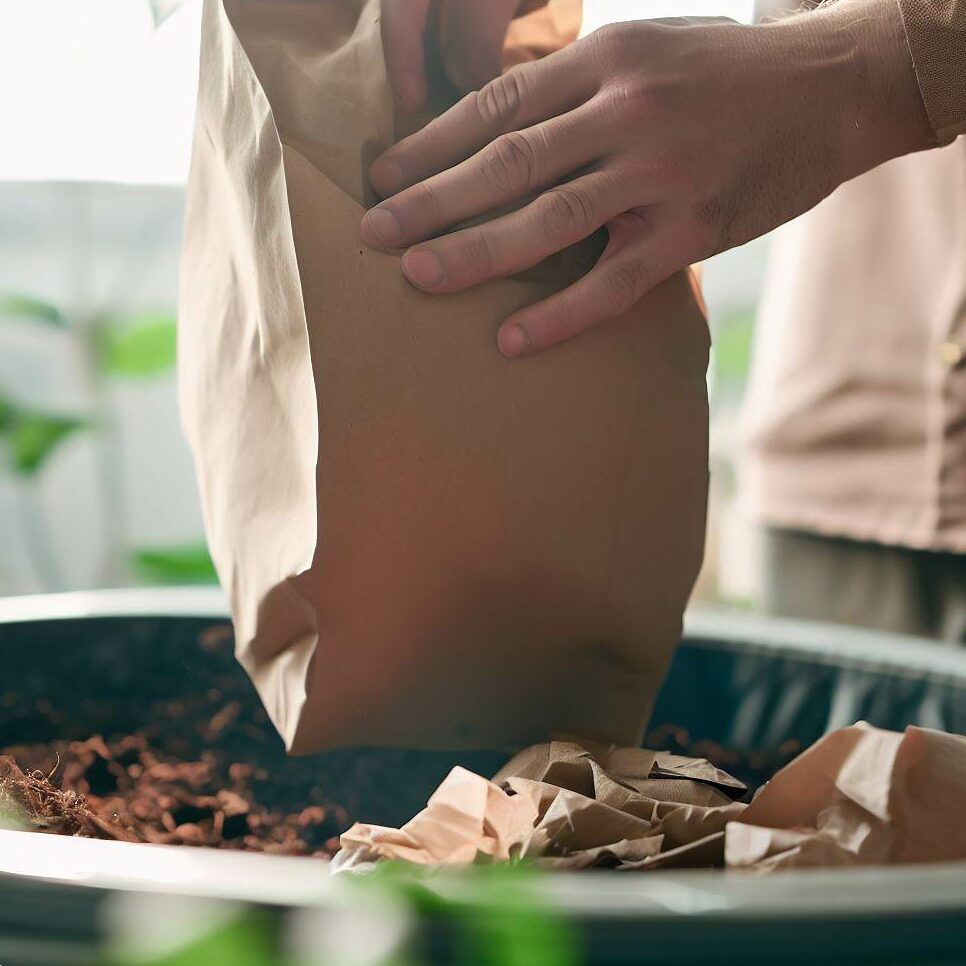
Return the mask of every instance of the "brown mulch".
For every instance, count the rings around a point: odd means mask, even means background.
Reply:
[[[47,833],[134,842],[202,846],[293,855],[329,857],[338,849],[338,834],[352,823],[347,812],[326,786],[326,767],[315,759],[288,759],[243,671],[232,660],[230,631],[220,624],[203,633],[181,663],[162,678],[153,669],[141,676],[130,650],[115,650],[112,672],[118,675],[116,687],[101,684],[98,703],[76,696],[102,680],[81,683],[84,668],[73,668],[71,655],[46,667],[47,674],[23,675],[20,689],[0,693],[0,738],[29,738],[10,745],[0,739],[0,822]],[[142,677],[158,691],[144,691]],[[93,733],[83,727],[89,723],[100,730]],[[147,665],[157,656],[145,654]],[[50,740],[30,741],[30,735]]]
[[[309,805],[292,814],[272,809],[257,800],[251,780],[266,780],[268,775],[249,764],[233,762],[222,776],[215,753],[203,752],[199,761],[171,762],[161,760],[142,735],[132,735],[108,743],[98,734],[86,740],[9,748],[0,759],[0,812],[9,815],[15,824],[43,832],[120,841],[205,846],[227,849],[329,857],[339,848],[335,829],[349,823],[343,808]],[[24,771],[17,762],[30,762]]]

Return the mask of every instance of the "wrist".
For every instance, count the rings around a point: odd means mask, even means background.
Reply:
[[[805,13],[775,27],[796,32],[806,55],[819,70],[838,154],[841,181],[848,180],[892,158],[933,146],[935,139],[920,94],[897,0],[833,0],[814,12]]]

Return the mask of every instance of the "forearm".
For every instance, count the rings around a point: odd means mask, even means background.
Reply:
[[[908,44],[925,107],[933,130],[939,143],[947,142],[966,132],[966,0],[898,0]]]
[[[788,0],[755,0],[754,16],[755,23],[820,16],[851,32],[862,48],[855,62],[867,61],[866,72],[870,82],[868,103],[894,101],[893,107],[897,123],[917,125],[925,116],[931,132],[931,143],[945,143],[966,132],[966,0]],[[910,75],[914,80],[917,98],[911,97]]]
[[[829,0],[817,7],[757,28],[780,37],[778,56],[798,59],[798,69],[805,84],[812,73],[817,96],[825,99],[840,125],[840,180],[846,180],[894,157],[931,147],[936,141],[919,89],[897,0]]]

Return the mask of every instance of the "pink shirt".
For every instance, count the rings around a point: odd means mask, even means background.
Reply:
[[[966,552],[966,137],[945,147],[895,160],[839,188],[820,206],[776,233],[768,281],[760,308],[753,367],[745,415],[747,454],[742,468],[745,495],[760,520],[769,524],[896,545]],[[931,112],[938,134],[956,127],[955,116],[940,107]],[[960,90],[966,77],[966,33],[958,53]]]

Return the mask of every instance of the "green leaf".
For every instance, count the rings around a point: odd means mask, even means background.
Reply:
[[[14,409],[8,414],[2,429],[2,436],[7,444],[13,470],[21,476],[32,476],[39,472],[52,454],[62,442],[88,426],[88,421],[81,417],[57,415]]]
[[[715,372],[721,384],[731,386],[742,386],[747,379],[752,351],[755,315],[754,310],[750,309],[726,317],[716,329],[714,343],[715,351],[714,360]]]
[[[65,326],[66,321],[60,309],[53,304],[32,296],[17,293],[0,294],[0,317],[19,321],[38,322],[59,327]]]
[[[122,950],[117,950],[110,958],[116,966],[203,966],[279,966],[279,919],[259,909],[248,909],[227,922],[214,921],[210,930],[188,940],[174,950],[159,954],[143,953],[133,944]]]
[[[135,570],[144,581],[151,584],[174,584],[197,583],[202,584],[217,583],[217,575],[206,545],[201,542],[186,545],[148,548],[136,548],[131,555],[131,562]]]
[[[103,336],[102,362],[105,370],[114,375],[129,377],[155,375],[169,370],[174,366],[176,358],[176,320],[168,314],[144,313],[120,323],[112,323],[105,328]]]
[[[459,892],[431,887],[434,873],[399,863],[388,863],[347,884],[361,888],[380,889],[406,904],[424,920],[448,919],[455,931],[456,963],[471,963],[475,966],[576,966],[581,961],[578,939],[572,923],[542,895],[541,886],[544,876],[534,868],[522,863],[472,867],[462,872]]]

